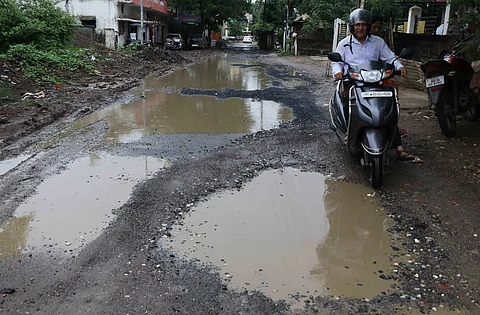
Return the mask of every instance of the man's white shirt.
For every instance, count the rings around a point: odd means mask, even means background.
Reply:
[[[341,55],[343,61],[344,61],[352,66],[356,66],[367,61],[377,60],[381,60],[389,63],[393,62],[396,57],[395,55],[386,44],[383,39],[375,35],[367,36],[366,40],[361,44],[353,35],[349,35],[338,43],[336,51]],[[348,66],[341,62],[334,62],[332,65],[332,74],[340,72],[346,73]],[[396,70],[404,66],[397,60],[394,64]]]

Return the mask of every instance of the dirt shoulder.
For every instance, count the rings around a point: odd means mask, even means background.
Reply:
[[[95,67],[95,71],[89,73],[85,72],[78,73],[71,77],[63,77],[63,83],[40,86],[33,81],[22,78],[20,70],[7,61],[0,60],[1,70],[3,74],[0,79],[0,86],[7,96],[0,99],[0,160],[19,153],[22,149],[29,145],[28,141],[13,147],[8,146],[29,135],[38,132],[41,128],[67,116],[80,117],[106,105],[113,103],[121,97],[122,93],[139,84],[141,79],[147,75],[160,76],[177,68],[206,59],[216,52],[216,50],[168,51],[158,48],[147,47],[133,55],[129,55],[109,50],[98,50],[93,53]],[[25,96],[27,92],[34,95]]]

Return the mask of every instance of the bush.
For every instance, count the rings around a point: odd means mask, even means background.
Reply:
[[[124,53],[131,54],[141,49],[141,45],[139,42],[135,41],[132,42],[125,46],[121,47],[120,48],[119,50]]]
[[[47,51],[38,49],[34,44],[27,45],[21,44],[12,46],[4,57],[9,60],[14,62],[21,67],[25,77],[34,79],[37,83],[48,82],[59,83],[59,78],[79,70],[92,70],[93,66],[88,60],[85,49],[71,47]]]
[[[75,26],[78,22],[76,18],[56,6],[54,0],[0,0],[0,56],[13,62],[21,68],[24,76],[28,78],[33,78],[37,83],[50,82],[57,82],[63,77],[81,69],[89,70],[93,67],[86,59],[85,50],[72,47],[70,41],[75,33]]]
[[[11,93],[10,87],[9,86],[6,82],[2,81],[0,81],[0,100],[4,98],[6,98],[10,97]]]
[[[74,33],[74,27],[78,22],[76,18],[56,6],[54,0],[0,0],[0,53],[4,53],[8,50],[10,46],[21,44],[33,44],[43,49],[48,50],[54,48],[59,48],[68,45]]]

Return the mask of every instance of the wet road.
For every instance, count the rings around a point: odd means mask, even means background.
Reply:
[[[347,183],[340,180],[346,166],[333,134],[328,130],[325,103],[332,88],[327,85],[322,89],[300,70],[289,67],[268,54],[225,52],[203,63],[180,70],[160,78],[148,78],[126,96],[124,103],[114,104],[76,121],[34,145],[21,157],[1,163],[2,186],[18,192],[3,195],[3,216],[9,214],[0,231],[1,289],[15,288],[15,293],[5,295],[0,306],[6,311],[45,314],[83,313],[228,314],[278,314],[330,297],[345,304],[345,310],[371,309],[379,311],[402,307],[398,292],[398,265],[411,260],[400,242],[388,232],[393,223],[377,200],[375,193],[364,185]],[[384,295],[382,303],[366,306],[360,303]],[[322,305],[327,313],[339,305]]]

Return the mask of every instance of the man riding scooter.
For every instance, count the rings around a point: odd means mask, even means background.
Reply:
[[[351,66],[356,66],[371,60],[382,60],[388,62],[393,62],[396,70],[400,71],[402,76],[406,76],[407,72],[401,63],[397,60],[395,55],[388,47],[382,38],[370,35],[371,25],[372,18],[370,12],[364,9],[356,9],[349,15],[349,29],[351,34],[338,43],[336,52],[340,54],[344,62],[336,62],[332,63],[332,72],[335,79],[339,80],[343,78],[344,74],[347,70],[347,63]],[[397,159],[407,159],[408,155],[405,151],[404,153],[400,134],[396,131],[393,145],[396,147]],[[345,112],[348,113],[346,96],[353,85],[353,82],[346,80],[343,83],[343,96]]]

